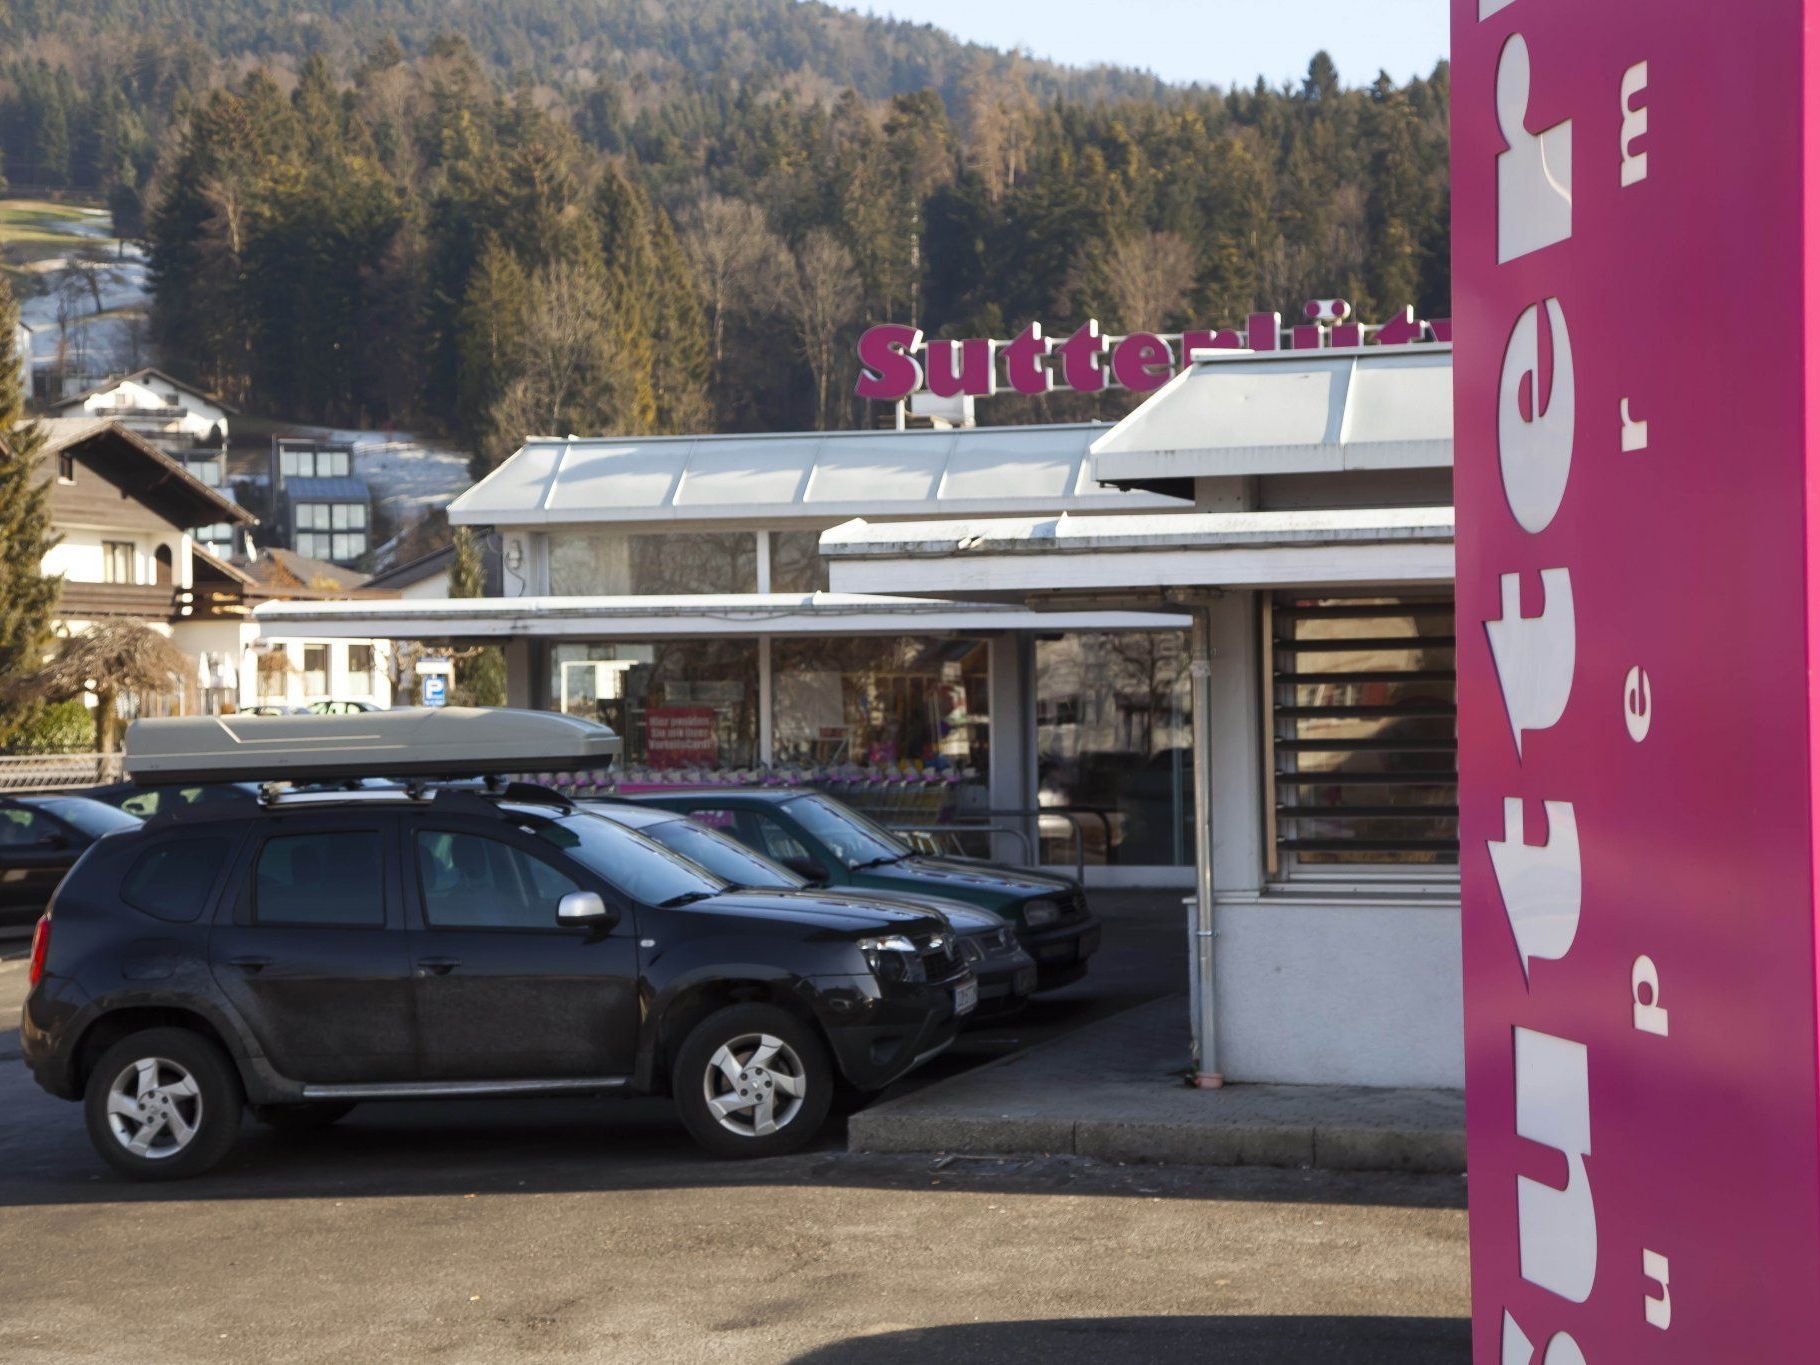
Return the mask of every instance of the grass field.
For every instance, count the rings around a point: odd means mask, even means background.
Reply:
[[[74,201],[54,202],[32,199],[0,199],[0,260],[10,267],[27,267],[36,262],[63,256],[80,247],[112,247],[111,224],[105,207]]]

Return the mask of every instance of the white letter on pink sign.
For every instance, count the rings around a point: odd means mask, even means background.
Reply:
[[[1498,259],[1501,264],[1567,239],[1572,233],[1572,120],[1562,122],[1534,135],[1526,129],[1531,90],[1531,65],[1527,42],[1520,33],[1508,38],[1500,55],[1496,81],[1496,105],[1499,124],[1508,150],[1498,156]]]
[[[1577,650],[1574,602],[1570,573],[1565,567],[1540,571],[1544,594],[1543,613],[1537,617],[1522,617],[1519,573],[1500,575],[1502,615],[1485,626],[1518,754],[1522,754],[1524,731],[1548,729],[1561,720],[1571,693]]]
[[[1648,132],[1647,106],[1633,106],[1632,100],[1648,87],[1648,65],[1646,61],[1635,64],[1625,72],[1621,82],[1620,184],[1627,188],[1646,179],[1648,174],[1648,151],[1637,151],[1633,145]]]
[[[1520,1273],[1524,1279],[1572,1302],[1584,1304],[1592,1292],[1597,1260],[1596,1218],[1585,1162],[1591,1151],[1587,1048],[1582,1044],[1517,1026],[1514,1032],[1517,1134],[1521,1137],[1561,1151],[1567,1159],[1568,1181],[1562,1190],[1520,1175],[1517,1180]]]
[[[1582,898],[1581,856],[1576,817],[1571,802],[1543,802],[1549,825],[1547,844],[1539,847],[1524,843],[1525,824],[1523,802],[1517,798],[1505,798],[1505,839],[1487,842],[1496,880],[1527,980],[1532,957],[1559,961],[1570,951],[1579,927]]]
[[[1507,1309],[1503,1319],[1500,1365],[1531,1365],[1535,1358],[1535,1348]],[[1574,1339],[1566,1333],[1557,1333],[1549,1342],[1541,1365],[1586,1365],[1584,1356]]]
[[[1576,406],[1575,372],[1568,330],[1559,299],[1546,300],[1553,373],[1545,373],[1541,352],[1540,310],[1532,305],[1520,316],[1508,340],[1501,374],[1498,417],[1499,462],[1504,492],[1516,521],[1529,533],[1541,532],[1552,522],[1563,500],[1573,459]]]

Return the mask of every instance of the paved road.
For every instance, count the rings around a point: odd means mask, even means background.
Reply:
[[[721,1164],[698,1157],[659,1101],[372,1105],[330,1132],[286,1138],[253,1128],[221,1172],[174,1187],[121,1182],[89,1152],[77,1108],[40,1094],[16,1059],[16,1035],[0,1030],[0,1361],[543,1360],[806,1362],[1043,1362],[1068,1351],[1110,1361],[1419,1362],[1467,1358],[1464,1183],[1457,1179],[1122,1167],[1073,1158],[981,1160],[848,1156],[837,1125],[817,1150],[773,1163]],[[1014,1039],[1044,1037],[1177,986],[1174,911],[1112,931],[1103,970],[1065,1001],[967,1044],[956,1063],[1000,1054]],[[23,988],[24,963],[0,961],[0,1022],[10,1022]]]

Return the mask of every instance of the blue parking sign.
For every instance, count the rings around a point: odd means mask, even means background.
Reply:
[[[447,678],[440,674],[427,674],[422,679],[421,689],[422,705],[429,707],[443,707],[447,705]]]

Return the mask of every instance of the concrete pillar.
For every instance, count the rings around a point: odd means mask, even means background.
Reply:
[[[1036,804],[1036,737],[1034,684],[1034,639],[1026,634],[1008,634],[992,638],[989,643],[989,703],[991,754],[988,787],[990,806],[995,811],[1033,810]],[[1027,843],[1014,837],[1000,836],[993,839],[993,858],[1020,864],[1039,857],[1034,818],[1000,817],[993,823],[1015,825],[1025,830]]]
[[[506,700],[509,707],[529,709],[537,707],[534,673],[534,662],[540,653],[528,638],[515,638],[506,641],[502,648],[506,669]]]

